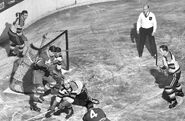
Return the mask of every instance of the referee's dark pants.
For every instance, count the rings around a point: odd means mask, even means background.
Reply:
[[[155,41],[155,37],[153,35],[152,37],[153,27],[149,28],[146,29],[141,27],[139,31],[140,31],[139,34],[140,32],[139,37],[140,35],[139,39],[138,48],[139,57],[142,57],[144,47],[145,43],[145,42],[148,36],[149,45],[149,48],[151,52],[151,56],[155,56],[157,54],[157,50]]]

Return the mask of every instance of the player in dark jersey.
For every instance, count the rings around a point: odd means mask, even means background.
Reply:
[[[61,48],[60,47],[56,47],[56,51],[55,55],[54,62],[57,66],[56,65],[57,70],[61,71],[63,75],[66,71],[67,73],[66,68],[66,62],[65,64],[64,59],[61,52]]]
[[[176,96],[180,96],[183,97],[184,95],[183,91],[182,93],[182,88],[180,82],[179,84],[179,80],[181,75],[181,70],[179,65],[174,56],[171,52],[172,51],[169,51],[167,46],[165,45],[161,45],[160,48],[161,55],[163,56],[163,66],[159,68],[165,72],[168,78],[165,85],[164,92],[165,93],[168,95],[170,104],[169,107],[170,108],[172,108],[176,106],[177,104]]]
[[[87,111],[84,115],[82,119],[84,120],[82,121],[110,121],[106,116],[105,112],[101,109],[99,108],[94,108],[93,103],[89,102],[91,103],[88,103],[87,107]]]
[[[58,83],[62,83],[63,78],[64,78],[60,70],[57,69],[58,63],[54,63],[55,58],[56,48],[55,46],[50,46],[49,49],[41,53],[33,65],[34,73],[34,79],[33,81],[34,85],[39,85],[34,89],[33,100],[32,98],[30,102],[31,108],[31,109],[36,111],[40,111],[41,110],[37,107],[36,102],[38,102],[42,103],[44,100],[44,98],[43,97],[51,93],[51,89]]]
[[[10,41],[10,50],[8,55],[11,56],[15,56],[17,55],[14,50],[15,50],[16,45],[18,48],[19,53],[18,54],[19,57],[23,57],[23,50],[25,45],[25,41],[27,41],[27,39],[23,33],[24,26],[25,24],[25,20],[26,20],[28,15],[28,11],[26,10],[24,10],[20,13],[16,13],[16,19],[11,26],[8,31],[8,33]]]

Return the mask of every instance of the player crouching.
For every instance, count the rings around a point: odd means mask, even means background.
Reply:
[[[161,45],[160,48],[161,55],[163,56],[163,66],[159,68],[164,72],[165,72],[165,74],[168,78],[166,82],[167,83],[164,88],[164,93],[166,93],[169,99],[170,104],[169,107],[170,108],[174,108],[177,104],[176,96],[180,96],[183,97],[184,95],[183,91],[182,93],[182,88],[180,82],[179,84],[179,80],[181,75],[181,70],[179,65],[174,56],[171,52],[172,51],[169,51],[167,46],[165,45]]]
[[[89,97],[87,90],[84,85],[80,80],[65,80],[65,82],[60,88],[57,95],[56,94],[55,99],[51,105],[49,109],[49,112],[44,116],[47,118],[51,117],[52,114],[56,115],[60,115],[66,108],[67,110],[67,114],[65,118],[67,119],[71,117],[72,116],[74,112],[72,106],[72,104],[83,106],[87,107],[87,104],[90,102],[94,103],[99,104],[99,101],[95,99]],[[57,106],[57,111],[56,109]]]

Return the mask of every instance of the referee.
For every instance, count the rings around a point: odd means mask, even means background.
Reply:
[[[149,5],[145,5],[143,8],[143,12],[141,13],[140,14],[138,18],[137,25],[137,33],[138,33],[140,37],[139,38],[138,49],[139,57],[142,57],[144,47],[145,43],[145,42],[148,36],[149,45],[149,48],[151,52],[151,57],[152,55],[155,59],[156,58],[157,50],[156,48],[155,37],[154,37],[157,27],[156,17],[155,17],[154,13],[150,12],[149,9]]]

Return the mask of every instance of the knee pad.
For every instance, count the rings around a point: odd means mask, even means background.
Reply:
[[[167,95],[171,98],[169,99],[174,99],[175,97],[175,91],[174,93]]]
[[[181,84],[178,83],[175,88],[177,91],[181,91],[182,89],[182,88]]]
[[[19,45],[18,44],[18,49],[21,51],[23,51],[23,49],[25,45],[23,44]]]
[[[164,90],[166,93],[170,98],[170,99],[175,98],[175,91],[171,88],[165,88],[165,90]]]
[[[35,95],[38,96],[36,95],[40,95],[44,94],[45,90],[43,86],[37,86],[32,90]]]
[[[10,41],[10,49],[15,49],[16,45],[16,44]]]
[[[164,91],[168,94],[170,94],[174,92],[175,91],[171,88],[165,88]]]

